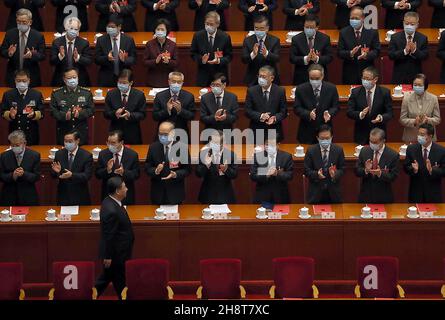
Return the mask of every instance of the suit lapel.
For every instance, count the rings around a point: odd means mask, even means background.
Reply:
[[[302,43],[301,44],[303,53],[304,52],[309,52],[309,48],[308,41],[307,37],[306,37],[303,32],[302,35],[303,35],[301,39],[302,39]],[[314,47],[315,45],[315,38],[314,40]]]
[[[371,116],[373,120],[375,117],[378,113],[379,115],[379,110],[377,110],[377,102],[380,101],[381,97],[381,92],[379,87],[377,85],[375,88],[374,96],[372,100]]]

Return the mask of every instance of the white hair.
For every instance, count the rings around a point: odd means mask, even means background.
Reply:
[[[67,17],[66,19],[65,17],[64,24],[63,22],[65,30],[68,30],[70,26],[74,22],[78,24],[78,27],[80,30],[81,26],[81,21],[76,17]]]
[[[170,72],[168,76],[169,79],[174,76],[180,76],[182,79],[183,82],[185,78],[183,73],[176,71],[172,71],[174,72]]]
[[[21,16],[26,15],[29,20],[32,20],[32,12],[30,10],[23,8],[22,8],[18,10],[17,9],[16,16],[17,17]]]

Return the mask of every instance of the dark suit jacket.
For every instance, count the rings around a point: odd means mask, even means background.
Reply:
[[[270,30],[273,30],[273,11],[277,9],[278,5],[276,0],[264,0],[264,4],[268,6],[268,10],[265,12],[261,12],[258,10],[263,9],[264,5],[256,5],[257,0],[240,0],[238,4],[238,8],[244,13],[245,19],[244,30],[249,31],[254,30],[254,24],[253,22],[257,16],[261,15],[265,15],[268,19],[270,28]],[[255,10],[249,13],[248,8],[255,5]]]
[[[287,15],[285,26],[285,30],[292,30],[294,31],[299,30],[303,30],[304,24],[305,16],[294,15],[296,10],[308,4],[308,0],[284,0],[283,13]],[[320,10],[320,1],[318,0],[311,1],[313,7],[308,10],[308,14],[317,14]]]
[[[292,37],[292,43],[290,53],[290,62],[295,65],[294,73],[293,84],[301,84],[308,81],[308,67],[314,62],[312,61],[306,66],[303,58],[309,54],[308,40],[304,32]],[[324,67],[325,80],[328,80],[328,65],[333,59],[330,37],[320,32],[316,32],[314,43],[314,49],[320,52],[319,61],[318,63]]]
[[[158,127],[161,122],[169,121],[175,124],[175,128],[179,128],[184,130],[188,133],[188,122],[194,118],[194,111],[195,105],[194,100],[194,96],[190,93],[184,90],[181,90],[178,96],[178,100],[181,102],[182,106],[181,112],[177,114],[176,109],[172,110],[171,114],[168,113],[167,104],[171,97],[171,93],[169,89],[168,89],[157,94],[154,100],[153,109],[153,120],[158,122]]]
[[[1,106],[1,114],[9,123],[9,132],[16,130],[21,130],[26,134],[27,145],[35,145],[39,144],[39,126],[38,121],[44,117],[44,111],[43,96],[39,91],[29,88],[23,100],[18,90],[16,89],[7,90],[3,95]],[[24,114],[23,112],[26,106],[31,106],[35,114],[34,118],[28,118],[28,114]],[[9,117],[9,112],[12,107],[17,107],[17,114],[14,120]]]
[[[408,201],[411,203],[438,203],[442,202],[442,179],[445,174],[445,148],[436,143],[433,142],[429,153],[428,158],[431,162],[433,168],[431,176],[427,170],[425,162],[423,159],[423,155],[422,146],[418,143],[409,145],[406,152],[406,156],[404,162],[404,170],[410,177],[410,183],[408,197]],[[418,172],[415,174],[412,166],[413,161],[417,161],[419,168]]]
[[[331,0],[335,5],[336,3],[335,19],[335,23],[338,29],[341,29],[349,25],[350,10],[351,9],[347,7],[347,0]],[[376,1],[374,0],[362,0],[360,4],[358,6],[362,7],[363,8],[368,5]]]
[[[122,101],[121,92],[115,88],[108,92],[106,96],[104,114],[105,119],[111,120],[109,130],[119,130],[123,132],[124,140],[127,143],[131,145],[142,144],[142,138],[140,126],[140,122],[145,119],[146,113],[146,99],[143,92],[135,88],[131,88],[129,96],[127,96],[127,104],[125,109],[130,112],[130,116],[129,120],[125,120],[124,118],[118,119],[115,114],[117,109],[122,108]]]
[[[12,150],[6,151],[0,155],[0,179],[3,183],[2,190],[0,194],[0,206],[35,206],[39,204],[38,196],[35,184],[40,178],[40,154],[30,149],[25,149],[20,167],[17,163],[16,156]],[[22,177],[18,177],[16,181],[13,178],[13,172],[19,167],[23,168],[25,173]]]
[[[121,1],[117,1],[121,9],[120,16],[123,20],[122,31],[127,32],[137,32],[137,26],[133,14],[136,10],[137,3],[136,0],[127,0],[127,5],[121,5]],[[105,32],[108,21],[110,14],[109,7],[111,3],[116,0],[95,0],[95,8],[99,13],[99,17],[97,25],[96,31],[101,32]]]
[[[122,177],[128,189],[126,198],[122,202],[129,205],[135,204],[135,181],[139,178],[140,174],[138,153],[131,149],[124,146],[124,148],[121,160],[120,158],[120,163],[124,169],[124,173]],[[115,158],[108,148],[101,151],[99,155],[96,168],[95,173],[96,178],[102,180],[102,201],[107,195],[107,181],[111,178],[115,176],[120,176],[112,172],[108,174],[107,168],[107,164],[109,160]]]
[[[55,68],[51,83],[51,86],[56,87],[60,87],[64,85],[63,77],[64,71],[68,66],[67,52],[68,53],[66,37],[64,36],[58,38],[54,40],[51,49],[51,53],[50,62]],[[80,55],[79,61],[75,62],[73,57],[73,66],[79,70],[79,85],[84,86],[91,86],[89,75],[87,69],[87,68],[93,61],[92,53],[90,47],[89,42],[81,37],[77,37],[75,40],[74,45]],[[65,56],[61,61],[58,56],[60,46],[63,46],[65,50]]]
[[[168,38],[161,49],[161,47],[159,42],[156,38],[147,42],[146,47],[144,53],[144,63],[148,68],[146,80],[147,86],[151,87],[158,88],[168,87],[168,77],[169,73],[176,70],[179,63],[177,53],[176,43],[169,39]],[[171,59],[170,59],[168,64],[163,63],[162,61],[158,64],[156,63],[156,59],[158,55],[165,51],[169,51]]]
[[[236,199],[232,184],[232,180],[237,177],[236,155],[231,151],[224,148],[219,164],[227,163],[228,167],[224,175],[220,175],[218,167],[219,165],[212,163],[208,169],[202,161],[210,150],[207,148],[200,152],[200,156],[199,163],[196,168],[196,174],[199,178],[203,178],[198,199],[202,204],[225,204],[236,203]]]
[[[300,117],[300,121],[297,136],[298,143],[308,144],[317,143],[316,131],[319,126],[325,123],[323,115],[324,111],[328,111],[331,116],[331,120],[327,123],[332,126],[332,120],[339,110],[338,102],[339,98],[336,86],[328,82],[323,81],[321,89],[319,106],[317,108],[316,98],[311,84],[307,82],[297,87],[295,93],[295,101],[294,110],[296,115]],[[310,119],[310,113],[316,107],[316,117],[315,121]]]
[[[254,162],[250,169],[250,177],[252,181],[256,182],[255,188],[254,203],[270,202],[271,203],[291,203],[288,186],[293,177],[293,162],[292,155],[284,151],[277,150],[276,161],[276,169],[281,171],[275,176],[267,177],[268,165],[268,157],[267,152],[262,152],[260,158],[258,154],[254,154]]]
[[[205,16],[208,12],[212,11],[216,11],[220,16],[220,30],[227,30],[227,27],[225,19],[225,9],[228,9],[230,6],[230,0],[222,0],[219,5],[211,4],[210,5],[209,0],[203,0],[201,6],[198,6],[196,0],[189,0],[188,3],[189,9],[196,10],[194,21],[194,31],[201,30],[204,26]]]
[[[114,75],[114,62],[108,60],[108,55],[111,50],[112,52],[112,44],[110,36],[105,35],[97,39],[96,47],[95,52],[95,63],[99,66],[98,79],[98,86],[113,87],[117,84],[117,76]],[[120,35],[120,42],[119,49],[128,52],[128,56],[124,63],[119,59],[119,69],[121,72],[123,68],[131,69],[132,66],[136,64],[136,48],[135,43],[133,38],[122,33]]]
[[[39,65],[40,61],[45,60],[45,43],[43,35],[39,32],[31,28],[27,41],[26,48],[37,50],[36,53],[32,55],[32,58],[23,60],[23,68],[29,71],[31,80],[30,85],[32,87],[36,87],[41,86],[40,68]],[[10,87],[15,87],[15,82],[14,73],[20,66],[19,32],[17,28],[14,28],[7,31],[0,49],[1,56],[8,60],[6,74],[6,84]],[[14,44],[18,46],[13,56],[9,59],[8,52],[8,48]]]
[[[385,24],[385,29],[403,29],[403,22],[404,14],[409,11],[416,11],[418,7],[420,7],[422,0],[407,0],[411,5],[411,9],[407,10],[399,10],[393,9],[396,1],[392,0],[382,0],[382,7],[386,9]]]
[[[244,81],[248,86],[252,86],[257,84],[258,73],[260,68],[266,65],[269,65],[275,69],[275,78],[274,83],[279,84],[279,73],[278,64],[280,57],[280,39],[270,34],[268,34],[264,40],[264,44],[269,52],[268,56],[265,58],[260,52],[253,61],[250,55],[252,51],[254,46],[258,41],[256,35],[253,35],[246,38],[243,43],[242,54],[242,62],[247,65],[247,69]]]
[[[325,175],[326,179],[321,180],[318,175],[318,171],[323,168],[322,153],[318,143],[309,147],[304,159],[304,174],[307,178],[309,182],[308,193],[306,201],[309,203],[314,204],[319,203],[325,190],[329,193],[330,198],[333,203],[342,203],[341,187],[340,180],[344,173],[344,166],[345,160],[343,148],[335,144],[331,144],[329,152],[328,161],[329,166],[334,165],[336,166],[336,172],[334,178],[331,178],[328,173]]]
[[[205,94],[201,97],[200,116],[201,120],[206,126],[206,128],[212,128],[217,130],[232,129],[233,125],[238,118],[237,112],[239,111],[238,99],[236,95],[227,91],[224,91],[224,96],[222,100],[221,107],[222,109],[226,110],[227,118],[223,121],[215,121],[215,114],[218,109],[215,96],[212,92]]]
[[[149,32],[153,32],[156,27],[157,20],[161,19],[165,19],[169,21],[171,26],[171,31],[178,31],[179,27],[175,10],[179,6],[180,2],[179,0],[170,0],[165,9],[166,10],[159,10],[154,11],[154,4],[160,1],[158,0],[153,1],[149,0],[140,0],[143,7],[147,8],[145,20],[144,30]]]
[[[176,141],[172,146],[170,152],[170,159],[174,159],[174,162],[177,162],[177,166],[167,163],[165,156],[164,147],[159,141],[155,141],[150,145],[146,159],[145,166],[145,170],[147,174],[151,179],[151,202],[154,204],[162,205],[172,204],[181,204],[185,198],[185,179],[191,172],[190,157],[187,146]],[[167,177],[171,171],[175,171],[177,176],[176,179],[162,180],[163,177]],[[160,174],[156,175],[155,171],[158,165],[165,162],[164,167]],[[181,161],[181,158],[188,159],[185,161]],[[187,155],[183,153],[187,151]]]
[[[443,1],[439,0],[428,0],[428,4],[434,8],[433,14],[431,20],[431,28],[444,28],[445,26],[445,9]]]
[[[340,31],[338,46],[338,56],[343,60],[342,83],[347,84],[361,84],[361,80],[362,72],[366,67],[374,65],[374,61],[379,57],[380,51],[380,44],[378,32],[373,29],[365,29],[363,26],[359,41],[356,40],[355,31],[351,26],[347,26]],[[351,50],[358,45],[365,46],[369,49],[366,59],[357,60],[357,58],[362,54],[360,49],[355,56],[351,58],[350,53]]]
[[[369,113],[361,120],[359,115],[362,110],[367,107],[366,90],[362,86],[353,89],[348,102],[347,116],[355,121],[354,130],[354,143],[365,145],[369,143],[369,134],[372,129],[376,127],[380,128],[386,131],[386,123],[393,117],[392,104],[390,93],[388,89],[377,85],[372,102],[371,112]],[[375,119],[380,114],[383,118],[383,122],[374,124],[370,122]]]
[[[51,2],[56,8],[56,31],[60,33],[64,32],[65,30],[63,23],[66,17],[71,14],[77,12],[76,17],[80,19],[81,23],[82,23],[80,31],[85,32],[89,31],[88,15],[87,10],[92,1],[90,0],[51,0]]]
[[[33,21],[31,26],[36,30],[40,31],[44,31],[42,20],[40,14],[39,9],[45,7],[45,0],[40,0],[26,1],[26,4],[23,4],[23,1],[13,0],[4,0],[4,4],[6,7],[11,8],[8,18],[6,26],[5,31],[15,28],[17,26],[16,21],[16,12],[20,9],[24,8],[30,10],[32,14]]]
[[[403,31],[393,35],[389,44],[388,51],[388,55],[391,60],[394,60],[394,65],[392,81],[393,84],[410,84],[413,82],[415,75],[422,72],[422,61],[428,57],[428,41],[426,36],[416,31],[414,35],[413,42],[417,42],[417,49],[413,54],[405,55],[404,51],[406,44],[406,37]]]
[[[440,83],[445,83],[445,32],[442,32],[440,38],[438,47],[437,52],[437,56],[441,61],[442,59],[442,65],[440,75]]]
[[[250,128],[254,130],[259,129],[265,129],[263,130],[273,129],[277,130],[277,140],[280,141],[284,139],[284,134],[282,128],[282,122],[287,116],[286,96],[284,88],[272,83],[269,95],[269,99],[267,103],[264,101],[262,88],[258,85],[248,88],[245,106],[245,111],[247,116],[250,120]],[[270,125],[260,121],[261,114],[269,112],[271,116],[275,116],[277,121],[274,124]]]
[[[365,162],[369,159],[373,161],[374,153],[369,146],[366,146],[361,149],[356,167],[355,172],[358,177],[362,178],[360,192],[358,202],[363,203],[393,203],[393,194],[391,184],[397,177],[399,172],[398,164],[399,162],[399,154],[393,150],[386,146],[379,160],[379,166],[383,171],[380,178],[371,174],[365,174]]]
[[[115,200],[108,196],[103,201],[101,206],[100,213],[101,236],[99,250],[99,258],[104,259],[110,259],[114,262],[122,262],[122,263],[131,258],[133,245],[135,239],[132,227],[131,221],[126,210],[118,204]]]
[[[92,175],[93,167],[93,161],[92,154],[83,149],[79,148],[74,159],[71,172],[73,173],[72,177],[68,179],[58,179],[57,198],[57,205],[66,206],[90,205],[91,203],[88,183]],[[68,163],[68,152],[65,148],[57,151],[55,157],[54,162],[60,162],[62,170],[59,175],[52,170],[51,169],[51,174],[54,178],[58,178],[58,176],[64,172],[64,170],[69,168]]]
[[[215,74],[222,73],[228,78],[228,70],[229,64],[232,58],[232,45],[230,35],[223,31],[217,29],[216,35],[214,35],[214,43],[213,48],[211,48],[208,40],[208,35],[205,29],[196,32],[193,37],[190,51],[192,59],[197,63],[198,69],[196,82],[196,86],[205,87],[209,86],[212,81]],[[209,61],[214,60],[216,51],[222,51],[223,56],[220,60],[220,64],[202,64],[202,56],[210,52]]]

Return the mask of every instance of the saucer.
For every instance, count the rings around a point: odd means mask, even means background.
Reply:
[[[411,215],[407,214],[407,217],[411,219],[416,219],[420,217],[420,215],[419,214],[413,215]]]
[[[289,98],[291,99],[295,99],[295,95],[290,95]]]
[[[305,155],[305,153],[303,153],[302,155],[292,154],[296,157],[304,157]]]
[[[299,215],[298,217],[301,219],[307,219],[311,218],[311,215],[307,214],[309,215]]]
[[[93,97],[93,100],[99,100],[100,101],[105,100],[105,97]]]
[[[99,218],[95,218],[92,217],[88,218],[92,221],[100,221],[100,216]]]
[[[261,215],[256,215],[256,218],[259,219],[268,219],[268,216],[267,215],[259,216]]]
[[[99,155],[95,156],[93,154],[93,159],[96,160],[98,159]]]
[[[12,217],[10,217],[6,219],[1,218],[3,219],[0,219],[1,222],[8,222],[12,221]]]
[[[57,221],[57,217],[53,218],[49,219],[51,218],[45,217],[45,220],[50,222],[55,221]]]
[[[213,216],[205,217],[204,215],[200,217],[203,219],[206,220],[212,220],[213,218]]]
[[[359,157],[359,153],[355,153],[353,154],[355,157]]]
[[[404,94],[396,95],[397,94],[392,94],[392,97],[396,98],[400,98],[404,97]]]
[[[373,215],[372,214],[368,215],[365,215],[361,214],[360,217],[364,219],[369,219],[373,218]]]
[[[55,158],[56,157],[52,155],[48,155],[48,158],[54,160]]]
[[[402,156],[406,156],[406,153],[403,153],[399,152],[399,155]]]
[[[166,216],[161,217],[157,216],[154,216],[154,219],[159,220],[165,220],[166,218]]]

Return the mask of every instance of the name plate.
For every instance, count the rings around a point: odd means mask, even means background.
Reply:
[[[228,218],[228,217],[227,213],[223,213],[222,212],[218,213],[214,213],[213,218],[214,216],[214,220],[227,220]]]
[[[387,217],[387,213],[385,212],[373,212],[373,219],[386,219]]]
[[[324,219],[335,219],[335,212],[322,212],[321,214],[321,218]]]
[[[59,214],[58,217],[58,221],[72,221],[72,215],[68,214]]]
[[[180,215],[177,211],[176,213],[167,213],[166,216],[166,220],[178,220],[180,219]]]
[[[423,219],[428,218],[426,219],[430,218],[433,218],[434,212],[419,212],[419,217],[421,218],[425,218]]]
[[[279,212],[269,212],[268,215],[268,219],[273,219],[271,220],[278,219],[282,219],[282,214]]]
[[[12,215],[12,221],[15,222],[21,222],[26,221],[26,215]]]

